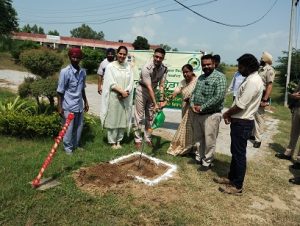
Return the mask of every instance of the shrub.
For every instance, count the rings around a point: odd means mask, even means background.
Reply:
[[[60,54],[52,50],[47,49],[43,48],[45,49],[29,50],[24,51],[21,55],[20,59],[23,65],[31,72],[40,77],[34,81],[30,79],[25,80],[23,84],[19,88],[19,93],[21,97],[26,97],[31,95],[35,97],[38,105],[40,104],[39,97],[43,96],[47,97],[49,101],[51,106],[54,107],[54,97],[56,96],[57,80],[54,76],[54,73],[59,71],[63,63],[63,59]]]
[[[27,113],[23,112],[5,112],[0,115],[0,133],[8,135],[16,136],[21,137],[33,137],[52,136],[56,136],[59,131],[61,126],[60,122],[61,120],[58,114],[44,115],[45,114],[39,115],[31,115]]]
[[[35,42],[31,41],[26,41],[15,40],[11,43],[10,52],[12,56],[15,60],[17,62],[21,61],[20,60],[20,55],[22,52],[22,51],[30,49],[36,49],[40,48],[40,45]]]
[[[31,96],[35,98],[38,105],[39,107],[41,104],[39,98],[43,96],[48,98],[51,107],[54,107],[54,98],[57,94],[56,92],[57,84],[58,82],[56,77],[52,76],[45,79],[36,79],[36,80],[30,77],[25,79],[23,83],[19,85],[18,90],[18,92],[21,98],[25,98]]]
[[[22,100],[18,97],[11,101],[7,101],[6,103],[0,102],[0,133],[2,134],[15,136],[20,137],[42,137],[57,136],[62,126],[62,120],[58,113],[56,113],[54,108],[53,108],[48,104],[43,103],[38,107],[34,101],[26,100]],[[96,125],[96,123],[93,116],[85,114],[84,133],[91,131],[91,127]]]
[[[53,113],[49,115],[43,114],[35,115],[25,112],[19,111],[21,112],[8,112],[1,113],[0,118],[0,133],[2,134],[14,136],[27,138],[40,137],[56,137],[61,129],[62,127],[62,120],[58,113]],[[95,120],[91,116],[85,115],[85,121],[83,131],[84,134],[90,131],[92,126],[95,126]]]
[[[25,78],[23,83],[19,85],[18,89],[18,93],[21,98],[25,98],[32,95],[32,93],[31,86],[34,81],[34,78],[30,77],[26,77],[28,78]]]
[[[31,89],[32,95],[36,98],[38,105],[40,105],[39,98],[37,97],[43,96],[47,97],[51,106],[54,107],[54,98],[57,94],[56,90],[58,81],[57,80],[55,77],[52,76],[45,79],[38,79],[31,83]]]
[[[94,50],[89,48],[85,48],[83,49],[84,57],[81,63],[82,67],[86,69],[87,70],[87,74],[91,74],[96,73],[99,66],[99,63],[105,58],[105,54],[104,51],[100,50]]]
[[[219,71],[223,73],[224,75],[226,73],[227,65],[224,63],[220,63],[218,68],[216,69]]]
[[[53,75],[54,73],[59,71],[63,63],[63,60],[60,54],[59,54],[53,50],[43,48],[41,49],[36,49],[26,50],[21,53],[20,58],[21,62],[28,70],[34,74],[39,76],[42,78],[46,78]]]
[[[31,106],[26,106],[26,101],[22,100],[21,101],[19,96],[17,96],[12,102],[8,101],[9,102],[5,103],[0,102],[0,113],[11,112],[27,112]]]
[[[8,51],[12,48],[13,40],[9,37],[3,36],[5,37],[0,37],[0,52],[4,52]]]

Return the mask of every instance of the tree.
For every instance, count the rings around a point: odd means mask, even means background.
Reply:
[[[166,44],[160,44],[160,47],[164,49],[166,51],[170,51],[172,49],[171,46],[170,46]]]
[[[82,24],[81,27],[76,28],[70,31],[71,35],[71,37],[80,38],[91,39],[104,40],[104,33],[101,31],[97,33],[97,32],[92,29],[92,28],[85,24]]]
[[[293,81],[297,83],[300,81],[300,49],[293,49],[292,52],[292,59],[290,76],[290,80],[291,82]],[[285,86],[286,82],[286,78],[288,59],[288,53],[287,51],[283,51],[284,56],[278,58],[277,62],[279,63],[275,68],[279,73],[279,75],[275,75],[279,77],[279,83],[283,86]]]
[[[45,34],[44,29],[42,27],[38,27],[38,34]]]
[[[35,23],[31,29],[31,32],[35,34],[39,34],[38,33],[39,30],[37,25]]]
[[[12,31],[16,31],[18,28],[17,14],[15,10],[12,6],[11,0],[0,0],[0,37],[3,36],[9,36]]]
[[[225,74],[227,69],[227,65],[223,62],[221,62],[218,67],[217,70],[223,73],[224,74]]]
[[[38,76],[38,78],[32,81],[26,81],[30,84],[23,84],[23,90],[25,86],[28,92],[27,95],[31,94],[36,98],[38,105],[40,105],[39,100],[39,96],[46,96],[50,103],[51,107],[54,107],[54,98],[56,95],[57,79],[53,75],[58,72],[63,64],[63,60],[61,56],[53,50],[45,49],[32,49],[30,50],[26,50],[20,54],[20,58],[21,62],[29,71]],[[26,96],[26,94],[23,93],[22,96]]]
[[[25,51],[21,53],[20,58],[22,64],[31,72],[43,78],[46,78],[53,75],[55,72],[59,71],[63,63],[63,60],[60,55],[53,50],[50,50],[46,48],[40,48],[42,49],[37,49],[25,50]]]
[[[27,49],[36,49],[40,48],[40,45],[37,43],[33,41],[29,40],[22,41],[20,40],[14,40],[13,43],[12,47],[10,48],[10,52],[16,63],[19,63],[20,59],[20,55],[22,52],[23,51]]]
[[[83,68],[84,68],[87,70],[87,74],[89,74],[96,73],[98,68],[101,61],[105,59],[106,55],[104,51],[102,50],[96,50],[89,48],[83,48],[84,58],[83,58],[81,63]]]
[[[21,31],[27,33],[31,33],[31,26],[28,24],[27,24],[22,27],[24,28],[21,28]]]
[[[59,36],[59,32],[56,30],[52,31],[51,29],[49,32],[48,30],[48,35],[50,35]]]
[[[42,27],[38,26],[35,23],[32,27],[28,24],[26,24],[26,26],[25,24],[21,30],[21,31],[26,33],[41,34],[45,34],[44,29]]]
[[[166,44],[160,44],[160,47],[164,49],[166,51],[172,51],[176,52],[179,50],[177,48],[173,48],[170,46]]]
[[[141,36],[137,36],[136,40],[132,43],[134,44],[132,44],[135,50],[148,50],[150,49],[150,45],[148,44],[148,40],[145,38]]]

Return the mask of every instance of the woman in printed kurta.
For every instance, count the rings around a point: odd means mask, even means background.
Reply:
[[[102,105],[100,111],[100,116],[101,122],[103,127],[107,129],[107,133],[108,141],[112,146],[113,149],[117,149],[121,148],[120,142],[121,142],[124,136],[125,128],[129,133],[131,122],[132,96],[133,96],[133,73],[131,67],[125,61],[128,51],[125,46],[120,46],[117,51],[117,60],[107,65],[105,73],[105,77],[103,85],[102,96]]]
[[[183,98],[182,109],[182,120],[174,136],[168,149],[167,153],[175,156],[178,155],[183,155],[187,153],[192,149],[193,143],[193,139],[191,123],[191,117],[190,98],[195,86],[197,80],[195,75],[193,72],[193,67],[189,64],[185,64],[182,68],[183,75],[185,79],[181,81],[179,86],[175,89],[170,99],[172,99],[181,93]]]

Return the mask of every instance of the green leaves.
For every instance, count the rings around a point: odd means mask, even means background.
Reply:
[[[40,76],[42,78],[46,78],[50,76],[54,75],[55,72],[58,72],[63,64],[63,60],[60,54],[59,54],[53,50],[45,49],[47,48],[44,48],[40,49],[36,49],[26,50],[21,53],[20,58],[21,63],[31,72],[36,75]]]
[[[85,24],[82,24],[81,26],[70,31],[71,35],[71,37],[80,38],[91,39],[104,40],[104,35],[103,31],[98,32],[98,33],[95,31],[89,26]]]
[[[83,68],[85,68],[86,69],[88,74],[91,74],[96,73],[100,63],[105,57],[105,52],[102,50],[96,50],[89,48],[83,48],[84,58],[83,58],[81,63]]]
[[[28,106],[24,108],[24,105],[27,103],[24,101],[20,100],[20,98],[18,95],[13,102],[9,102],[5,104],[1,102],[0,103],[0,112],[2,113],[9,112],[13,112],[24,111],[24,112],[28,111],[29,107]]]
[[[46,115],[31,115],[25,112],[22,113],[14,111],[5,111],[0,116],[0,132],[7,135],[11,135],[21,137],[33,137],[52,136],[56,136],[61,126],[60,123],[60,118],[58,114]]]
[[[137,36],[136,40],[132,43],[134,44],[132,44],[135,50],[149,50],[150,48],[150,46],[147,39],[146,38],[141,36]]]
[[[288,91],[290,94],[294,93],[295,89],[299,86],[298,85],[296,82],[292,81],[290,83],[289,81],[288,88],[287,86]]]
[[[0,36],[4,36],[7,35],[9,36],[12,31],[16,31],[18,27],[17,14],[17,13],[13,7],[12,5],[12,1],[10,0],[1,0],[0,3]]]

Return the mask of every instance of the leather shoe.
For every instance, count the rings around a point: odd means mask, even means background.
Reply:
[[[275,158],[276,157],[280,159],[282,159],[291,160],[291,156],[286,155],[283,153],[279,153],[275,154]]]
[[[254,141],[253,146],[255,148],[260,148],[261,144],[261,142]]]
[[[227,184],[229,185],[225,185],[224,187],[219,187],[219,191],[221,191],[223,193],[234,195],[240,196],[241,194],[242,196],[242,191],[243,189],[241,188],[239,189],[234,186],[235,185]]]
[[[296,185],[300,185],[300,177],[297,177],[289,179],[289,182]]]
[[[292,169],[299,170],[300,168],[300,163],[296,163],[298,162],[294,163],[291,167]]]
[[[214,179],[213,177],[213,181],[216,183],[221,184],[231,184],[231,182],[228,178],[224,177],[216,177]]]
[[[198,170],[202,172],[205,172],[211,169],[212,168],[211,164],[207,166],[201,165],[199,169]]]
[[[250,135],[249,140],[254,140],[255,142],[255,136],[251,136]]]

